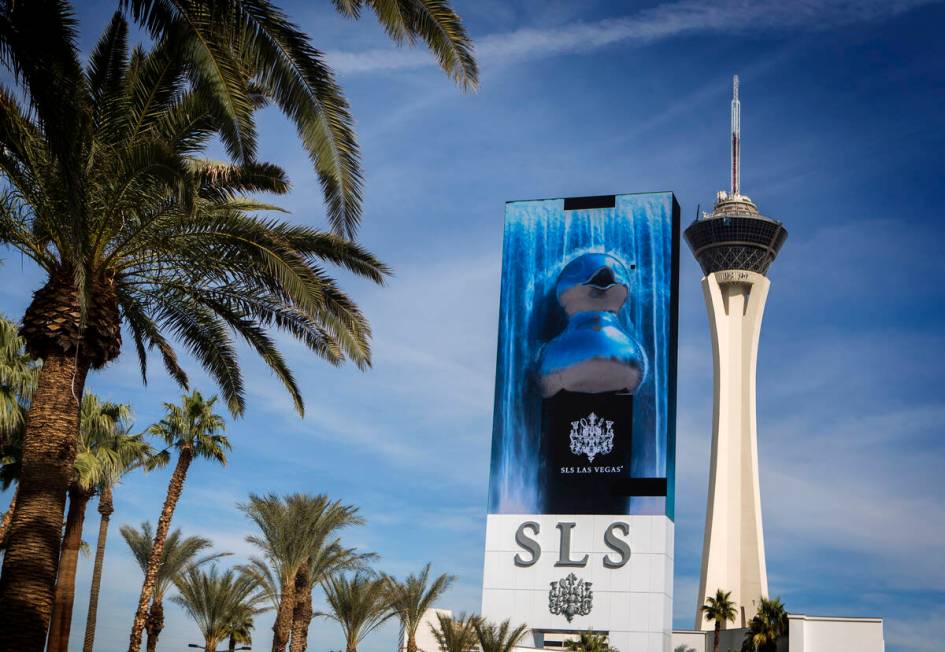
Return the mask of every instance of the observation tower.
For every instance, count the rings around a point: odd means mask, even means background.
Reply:
[[[687,240],[704,273],[702,282],[712,340],[714,368],[714,409],[709,490],[696,621],[696,629],[712,629],[715,624],[705,620],[699,607],[719,589],[730,592],[737,609],[736,626],[744,627],[755,613],[760,598],[768,595],[759,485],[756,414],[756,363],[762,319],[770,283],[765,274],[788,236],[783,224],[760,213],[755,203],[740,191],[740,109],[737,74],[733,80],[733,98],[731,106],[731,192],[719,191],[713,212],[703,214],[684,231]]]

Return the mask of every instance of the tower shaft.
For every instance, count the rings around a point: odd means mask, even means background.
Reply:
[[[761,597],[767,597],[767,581],[759,484],[756,417],[756,365],[762,319],[770,282],[763,274],[744,270],[711,272],[702,281],[713,346],[714,376],[714,406],[711,466],[698,607],[718,590],[729,591],[737,609],[736,626],[745,626],[756,611]],[[715,624],[706,620],[698,608],[696,620],[696,629],[713,629]]]

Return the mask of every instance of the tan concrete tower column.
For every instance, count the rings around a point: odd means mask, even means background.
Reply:
[[[756,366],[761,325],[770,282],[763,274],[742,270],[711,272],[702,281],[712,340],[714,369],[714,409],[709,488],[696,628],[713,629],[714,623],[705,620],[699,607],[719,589],[729,591],[738,611],[736,623],[743,627],[756,610],[760,596],[767,597],[767,581],[759,484],[756,415]]]

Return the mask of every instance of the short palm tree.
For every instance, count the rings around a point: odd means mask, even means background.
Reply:
[[[202,458],[216,461],[222,464],[226,464],[226,453],[230,448],[229,441],[222,433],[226,427],[223,418],[214,412],[216,397],[206,399],[195,389],[191,394],[182,396],[181,406],[165,402],[166,414],[161,421],[149,428],[151,434],[161,437],[167,445],[177,450],[177,461],[169,483],[164,504],[158,522],[132,627],[130,650],[138,651],[145,626],[158,575],[160,561],[173,514],[181,495],[189,468],[193,460]]]
[[[260,607],[254,607],[251,609],[244,609],[236,613],[230,626],[227,648],[228,652],[234,652],[238,645],[250,646],[252,643],[252,633],[254,629],[254,620],[259,611]]]
[[[424,614],[445,592],[455,579],[452,575],[442,574],[431,581],[430,575],[431,567],[428,563],[418,575],[411,574],[402,582],[390,577],[386,577],[392,607],[399,617],[406,641],[406,652],[417,652],[416,633]]]
[[[322,614],[336,621],[342,628],[345,638],[346,652],[357,652],[358,645],[372,631],[396,614],[391,608],[386,588],[386,579],[368,572],[360,571],[350,576],[342,574],[331,575],[324,579],[322,584],[330,611]]]
[[[705,603],[701,607],[701,611],[705,620],[715,623],[714,630],[714,635],[713,652],[720,652],[721,630],[725,628],[727,623],[734,622],[737,615],[736,605],[731,599],[731,592],[718,589],[715,596],[707,596]]]
[[[93,652],[97,617],[97,610],[100,593],[106,542],[111,516],[114,511],[113,490],[123,477],[134,470],[144,469],[149,471],[166,465],[169,460],[168,450],[156,451],[148,445],[145,450],[136,450],[124,444],[131,438],[141,441],[142,435],[131,435],[126,432],[118,432],[114,442],[117,463],[112,474],[104,474],[97,490],[99,504],[97,510],[100,516],[99,530],[90,588],[89,601],[83,645],[83,652]]]
[[[437,621],[436,625],[430,623],[430,628],[441,652],[470,652],[474,650],[478,641],[476,627],[479,617],[460,614],[455,617],[437,611],[436,615]]]
[[[224,554],[220,553],[203,554],[213,545],[210,540],[197,536],[184,537],[179,529],[175,529],[167,536],[158,568],[152,599],[149,609],[146,626],[148,638],[147,645],[148,652],[155,652],[158,639],[164,625],[163,600],[175,577],[193,567],[198,567],[220,558]],[[154,540],[154,534],[150,523],[144,522],[139,529],[129,525],[122,525],[120,531],[142,572],[146,572]]]
[[[69,506],[61,550],[47,650],[49,652],[67,652],[72,620],[75,591],[75,576],[82,539],[82,532],[87,505],[91,498],[105,486],[113,484],[128,467],[146,464],[154,456],[154,451],[141,435],[130,434],[130,406],[101,400],[93,394],[87,392],[82,399],[79,443],[73,479],[68,490]]]
[[[38,373],[38,365],[26,354],[24,341],[18,334],[18,325],[0,314],[0,448],[4,444],[8,434],[23,428],[27,407],[35,389]]]
[[[205,652],[217,652],[217,645],[229,637],[247,619],[260,612],[259,604],[265,599],[260,594],[258,585],[253,577],[231,568],[221,573],[214,564],[208,571],[194,566],[177,575],[174,581],[178,594],[170,599],[186,610],[196,622],[204,638]]]
[[[283,652],[292,637],[292,651],[304,650],[307,640],[308,626],[312,616],[311,593],[314,583],[321,581],[327,573],[356,567],[366,558],[352,549],[345,549],[335,535],[343,528],[364,523],[355,507],[344,505],[323,495],[312,495],[297,493],[284,497],[251,495],[249,501],[240,507],[260,530],[260,534],[248,536],[246,540],[260,548],[263,558],[253,558],[246,570],[252,573],[264,588],[276,611],[276,618],[273,627],[273,652]]]
[[[788,616],[783,604],[779,598],[769,599],[762,597],[756,614],[751,618],[742,646],[742,652],[776,652],[778,640],[788,634]]]
[[[5,491],[16,482],[19,476],[22,448],[22,439],[26,413],[34,390],[39,371],[38,366],[25,352],[23,339],[17,334],[18,326],[0,314],[0,466],[0,489]],[[18,492],[17,487],[6,511],[0,519],[0,547],[4,543],[16,503]]]
[[[508,619],[498,624],[489,622],[480,618],[475,624],[475,630],[481,652],[511,652],[517,646],[528,630],[527,625],[523,624],[513,628]]]
[[[15,428],[7,433],[3,444],[0,448],[0,490],[7,491],[11,486],[16,485],[8,507],[0,520],[0,548],[4,548],[6,544],[6,539],[16,505],[19,492],[18,481],[22,456],[22,428]]]
[[[345,548],[339,539],[327,540],[325,536],[319,534],[313,542],[314,548],[307,561],[303,563],[296,575],[295,588],[295,601],[292,617],[291,637],[289,648],[289,652],[306,652],[310,625],[314,613],[312,601],[312,594],[315,586],[320,585],[329,577],[343,571],[358,570],[365,570],[368,563],[376,559],[377,555],[370,553],[359,553],[355,548]]]
[[[565,642],[565,648],[573,652],[617,652],[609,644],[607,636],[602,634],[598,634],[592,631],[581,632],[577,640],[569,640]]]
[[[257,217],[256,213],[273,208],[249,199],[256,192],[286,193],[289,183],[280,168],[253,160],[245,133],[237,133],[224,106],[237,92],[254,100],[241,114],[261,105],[269,93],[305,114],[309,143],[319,142],[321,160],[335,159],[319,171],[329,197],[330,215],[352,224],[351,195],[351,169],[332,145],[343,131],[315,95],[294,94],[289,88],[312,88],[317,79],[304,77],[281,86],[276,74],[262,74],[263,59],[253,59],[248,30],[225,42],[259,71],[251,83],[244,68],[230,66],[223,85],[195,73],[201,55],[179,20],[168,23],[161,9],[173,3],[134,3],[156,7],[145,22],[165,25],[152,50],[128,49],[128,25],[117,13],[82,69],[74,16],[64,0],[34,0],[30,2],[0,2],[0,62],[15,85],[0,86],[0,241],[33,260],[46,274],[25,313],[20,331],[30,356],[43,361],[23,438],[22,477],[0,581],[0,649],[35,650],[44,644],[53,600],[63,515],[77,447],[80,403],[88,373],[113,361],[120,353],[122,326],[126,326],[144,371],[148,349],[157,349],[172,376],[184,386],[188,383],[171,342],[181,343],[215,379],[232,413],[242,412],[245,394],[232,334],[238,334],[274,371],[302,411],[301,397],[293,377],[270,332],[282,329],[333,364],[348,359],[363,367],[369,364],[369,329],[362,313],[331,277],[324,265],[337,265],[380,283],[388,270],[363,248],[336,234]],[[268,15],[268,24],[296,41],[271,43],[270,52],[282,44],[310,63],[318,59],[305,40],[264,1],[249,3]],[[242,152],[235,164],[211,162],[201,156],[216,135]],[[217,25],[206,1],[180,2],[200,14],[192,24]],[[235,1],[212,3],[215,8],[249,5]]]

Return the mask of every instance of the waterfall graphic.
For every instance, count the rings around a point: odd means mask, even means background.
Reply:
[[[628,285],[628,296],[609,317],[642,351],[638,386],[632,390],[632,450],[629,467],[621,472],[628,478],[666,478],[666,496],[632,496],[624,507],[629,514],[673,514],[675,387],[675,289],[678,207],[671,193],[616,195],[613,207],[564,210],[563,199],[510,202],[506,206],[489,504],[489,513],[543,513],[546,470],[542,454],[542,387],[549,392],[547,380],[541,379],[542,349],[568,329],[569,319],[557,295],[559,280],[567,264],[589,254],[606,254],[621,271],[620,283]],[[601,256],[586,258],[596,262]]]

